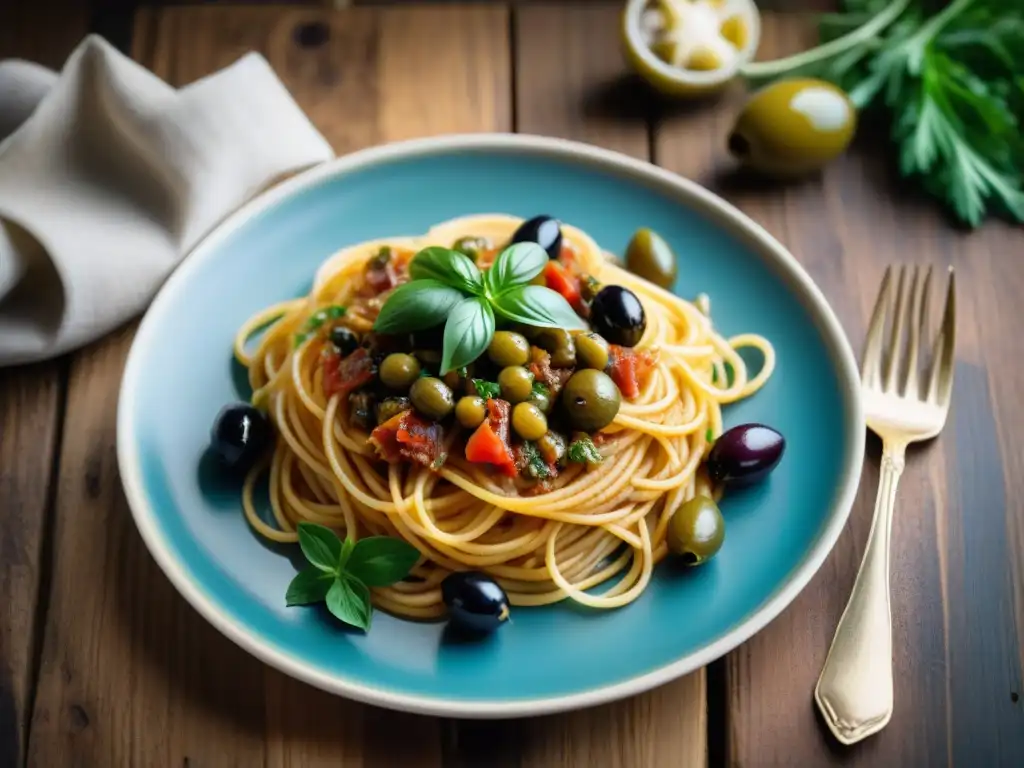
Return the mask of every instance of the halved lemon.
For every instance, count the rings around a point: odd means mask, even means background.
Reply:
[[[760,33],[760,16],[754,0],[628,0],[622,18],[622,33],[625,52],[630,65],[655,88],[668,95],[683,96],[698,95],[715,91],[727,84],[742,66],[752,59],[756,52]]]

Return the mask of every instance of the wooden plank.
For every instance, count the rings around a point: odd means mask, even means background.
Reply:
[[[957,267],[959,288],[958,369],[952,419],[939,441],[911,453],[901,487],[894,524],[892,562],[892,605],[894,624],[895,713],[886,731],[853,749],[840,748],[826,732],[810,697],[860,562],[869,528],[878,474],[878,442],[870,439],[867,465],[849,525],[816,578],[778,620],[727,658],[723,760],[729,765],[869,765],[1014,764],[1024,760],[1022,712],[1019,702],[1022,636],[1021,543],[1021,452],[1010,434],[1019,412],[1020,373],[1013,371],[1022,348],[1011,316],[1013,289],[1022,287],[1021,264],[1009,262],[1009,228],[994,224],[966,237],[951,229],[934,204],[892,178],[887,136],[865,134],[851,153],[828,169],[820,179],[779,187],[734,175],[723,143],[743,95],[735,91],[707,108],[664,114],[657,130],[656,155],[663,164],[716,190],[770,230],[804,264],[829,299],[858,350],[884,265],[907,262]],[[795,17],[765,14],[761,55],[768,58],[812,42],[814,30]],[[977,504],[985,508],[984,522],[978,521]],[[998,430],[1001,449],[993,443]]]
[[[0,624],[0,766],[21,764],[25,753],[41,632],[36,631],[45,601],[47,560],[45,542],[49,527],[50,495],[48,491],[56,452],[56,439],[66,377],[66,365],[63,360],[0,370],[0,566],[0,602],[5,606]],[[62,7],[59,2],[39,2],[28,4],[0,4],[0,60],[19,57],[58,69],[88,28],[86,15],[80,7]]]
[[[649,160],[648,118],[654,103],[627,72],[618,51],[618,30],[621,3],[603,2],[586,5],[529,5],[515,9],[517,131],[559,136],[595,144]],[[706,737],[705,676],[703,670],[643,695],[608,705],[560,716],[523,721],[515,725],[515,737],[501,740],[521,755],[521,766],[622,766],[697,766],[706,764]]]
[[[116,467],[114,430],[117,386],[133,330],[129,327],[76,356],[73,364],[59,484],[53,599],[46,626],[39,691],[34,712],[30,764],[39,766],[292,765],[435,766],[441,761],[441,724],[438,720],[384,712],[320,692],[262,665],[218,634],[179,597],[150,558],[135,529],[121,491]],[[141,13],[136,24],[135,56],[178,86],[226,65],[251,48],[263,52],[299,102],[340,153],[395,138],[445,131],[508,130],[510,91],[507,16],[505,8],[359,9],[337,12],[308,8],[221,7],[217,8],[171,8]],[[396,101],[419,98],[417,90],[432,94],[430,116],[394,106]],[[444,32],[446,54],[437,56],[422,29]]]

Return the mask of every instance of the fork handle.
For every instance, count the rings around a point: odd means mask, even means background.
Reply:
[[[906,444],[886,441],[883,446],[880,477],[874,514],[866,548],[850,598],[836,630],[829,653],[815,689],[815,699],[832,733],[842,744],[852,744],[881,730],[890,720],[893,709],[892,641],[889,584],[889,557],[891,526],[898,482],[903,470]]]

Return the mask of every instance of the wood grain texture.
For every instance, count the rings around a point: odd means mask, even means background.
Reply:
[[[438,720],[384,712],[323,693],[270,669],[223,638],[184,602],[153,562],[136,531],[120,487],[115,451],[116,392],[133,330],[130,326],[75,356],[72,370],[58,490],[53,583],[28,761],[34,766],[364,766],[440,766],[442,723]],[[358,9],[334,13],[317,8],[169,8],[139,14],[134,45],[136,57],[174,85],[182,85],[230,63],[253,48],[266,56],[294,96],[340,153],[392,139],[439,132],[509,129],[510,92],[507,14],[505,8],[434,8],[398,15],[391,9]],[[443,31],[451,52],[432,58],[421,30]],[[397,109],[394,102],[412,99],[430,110]],[[420,103],[419,88],[435,95],[429,104]]]
[[[958,368],[951,419],[940,440],[911,452],[896,504],[891,565],[896,697],[894,718],[884,732],[853,748],[841,748],[828,736],[813,706],[812,691],[863,554],[878,477],[878,444],[872,438],[860,490],[847,528],[818,575],[782,616],[726,659],[724,762],[736,766],[845,765],[1012,765],[1024,760],[1024,712],[1020,707],[1022,557],[1021,450],[1011,436],[1023,413],[1011,392],[1019,392],[1021,374],[1011,370],[1023,349],[1009,319],[1013,290],[1020,288],[1024,273],[1006,257],[1021,247],[1020,232],[995,222],[970,235],[953,231],[933,203],[892,177],[887,136],[865,132],[852,152],[818,178],[782,187],[749,180],[734,173],[723,143],[743,95],[734,91],[718,101],[661,115],[656,132],[656,155],[661,163],[712,188],[763,225],[794,253],[826,294],[858,352],[882,271],[888,263],[932,264],[941,278],[946,264],[956,266],[959,286]],[[794,16],[765,15],[761,57],[783,54],[813,40],[813,29]]]

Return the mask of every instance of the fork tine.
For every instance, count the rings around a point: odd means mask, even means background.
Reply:
[[[885,271],[880,289],[873,310],[866,339],[862,360],[862,381],[867,386],[880,385],[879,372],[881,367],[882,345],[886,315],[890,304],[891,282],[892,269],[888,266]]]
[[[921,308],[926,300],[926,294],[930,287],[930,268],[925,279],[919,281],[920,273],[919,268],[915,266],[912,277],[910,294],[911,298],[910,304],[907,308],[907,321],[910,330],[905,377],[902,383],[901,393],[905,396],[919,397],[919,389],[918,372],[919,362],[918,357],[922,326],[919,320],[921,316]]]
[[[937,403],[945,407],[949,402],[953,376],[955,345],[955,274],[950,266],[946,299],[941,326],[933,347],[932,358],[926,401],[930,403]]]
[[[896,306],[891,329],[887,355],[886,355],[882,386],[883,391],[894,391],[901,359],[900,350],[900,345],[905,317],[906,293],[905,289],[906,277],[906,271],[905,267],[899,267],[896,294]]]

